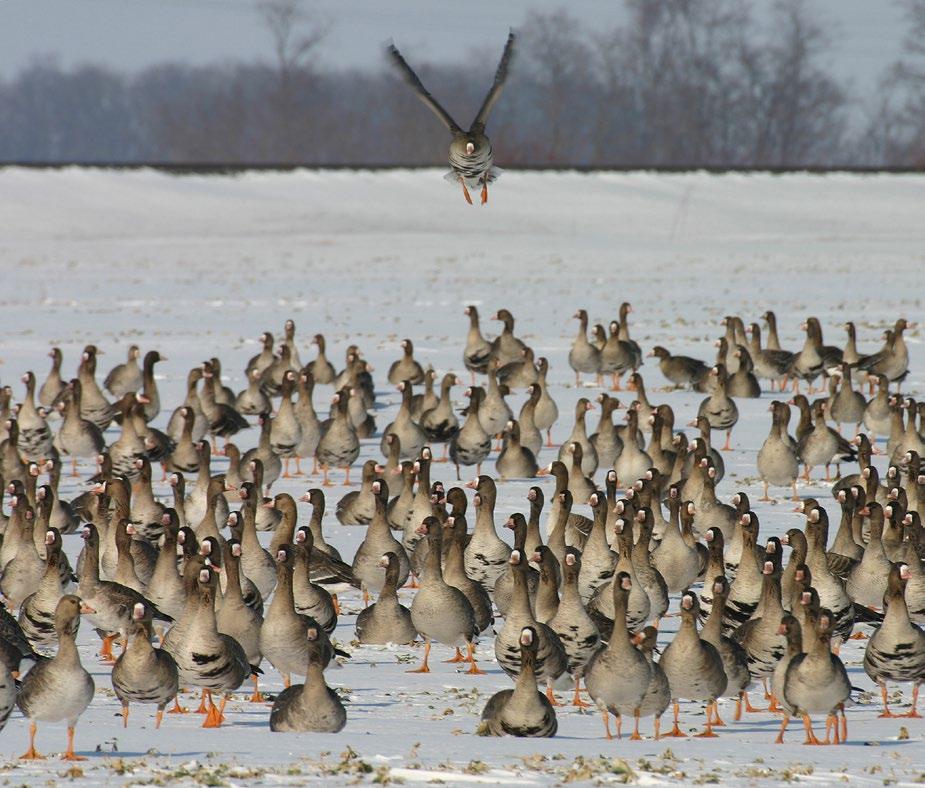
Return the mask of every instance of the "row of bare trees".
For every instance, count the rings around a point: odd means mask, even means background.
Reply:
[[[824,68],[828,33],[799,0],[777,0],[771,22],[760,27],[742,0],[625,0],[627,21],[612,31],[588,30],[566,11],[529,15],[520,26],[520,50],[508,85],[490,123],[498,161],[508,165],[633,166],[808,166],[883,165],[925,166],[925,0],[905,0],[910,28],[903,59],[885,75],[875,97],[853,96]],[[306,15],[298,0],[264,0],[259,9],[273,43],[273,64],[159,65],[130,76],[92,65],[64,71],[53,63],[38,63],[0,85],[0,161],[371,164],[434,164],[444,161],[447,141],[441,128],[393,73],[320,70],[316,56],[330,24]],[[477,106],[495,60],[495,53],[457,66],[420,64],[421,77],[454,116],[469,117]]]

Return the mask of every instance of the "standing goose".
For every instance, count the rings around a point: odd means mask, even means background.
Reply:
[[[424,673],[430,672],[428,661],[432,640],[437,640],[445,645],[457,647],[457,655],[450,661],[466,661],[470,662],[469,674],[480,674],[474,655],[474,641],[477,634],[477,626],[474,611],[466,596],[458,589],[447,584],[443,577],[441,562],[442,526],[434,516],[426,517],[419,527],[422,537],[427,540],[428,547],[425,568],[420,589],[415,596],[411,608],[411,617],[414,628],[425,638],[425,648],[422,666],[409,672]],[[458,654],[458,649],[464,642],[467,648],[467,655],[464,659]]]
[[[553,684],[567,670],[568,662],[567,653],[555,632],[551,627],[536,620],[530,603],[527,578],[527,558],[518,550],[513,550],[509,560],[514,572],[514,587],[510,607],[505,618],[503,627],[495,639],[495,655],[499,665],[509,676],[517,676],[521,667],[519,657],[520,632],[526,627],[532,628],[536,633],[537,652],[535,666],[536,682],[546,682],[548,699],[554,703]]]
[[[549,699],[537,689],[536,663],[538,658],[539,640],[536,629],[526,626],[520,632],[520,669],[516,679],[515,688],[499,691],[491,697],[482,712],[479,730],[494,736],[510,735],[520,737],[553,737],[558,729],[555,711]]]
[[[496,469],[501,480],[535,478],[539,469],[533,452],[521,444],[520,435],[520,424],[516,421],[509,421],[504,433],[504,441],[502,449],[496,461]]]
[[[423,383],[424,389],[423,393],[414,394],[411,399],[410,412],[413,420],[420,423],[422,414],[426,411],[435,407],[439,400],[438,396],[434,393],[434,385],[436,378],[436,373],[432,366],[428,365],[427,369],[425,370]]]
[[[227,523],[235,539],[239,542],[240,548],[239,560],[241,573],[255,586],[263,599],[268,599],[276,584],[276,566],[272,556],[260,543],[257,535],[255,509],[246,502],[240,511],[229,513]]]
[[[393,554],[398,562],[398,582],[399,587],[405,583],[410,572],[410,563],[404,547],[392,534],[386,515],[386,503],[388,496],[388,487],[386,481],[376,480],[372,483],[372,491],[375,496],[375,512],[367,527],[366,536],[357,548],[352,565],[353,575],[360,581],[364,596],[364,601],[368,601],[369,591],[381,592],[387,576],[382,575],[380,563],[382,556],[389,553]]]
[[[537,382],[540,388],[540,396],[535,408],[534,421],[537,429],[546,431],[547,436],[546,447],[552,448],[551,430],[558,419],[559,413],[558,406],[549,393],[547,379],[549,364],[545,357],[540,357],[537,362],[538,376]]]
[[[774,668],[770,687],[772,697],[778,701],[784,714],[790,717],[793,713],[793,709],[787,705],[784,695],[784,689],[787,671],[794,658],[803,653],[802,626],[799,620],[793,615],[787,614],[782,617],[779,625],[778,634],[784,637],[786,642],[786,649],[784,655]],[[782,731],[774,742],[782,744],[784,740]]]
[[[614,461],[613,468],[616,473],[618,486],[629,488],[635,480],[643,476],[648,468],[652,467],[651,457],[640,447],[636,441],[631,438],[629,440],[623,439],[623,449]],[[632,437],[638,429],[638,413],[634,408],[627,411],[626,422],[626,431]]]
[[[622,716],[632,714],[638,723],[642,704],[653,671],[644,655],[633,647],[626,621],[627,604],[632,582],[626,573],[618,573],[612,583],[614,622],[605,647],[598,650],[586,665],[584,676],[587,691],[602,713],[608,740],[612,738],[609,726],[609,714],[617,716],[617,737],[621,736]]]
[[[183,408],[187,408],[192,410],[194,417],[192,432],[192,440],[195,442],[203,439],[208,431],[208,422],[203,411],[197,388],[203,374],[201,365],[191,368],[187,376],[185,399],[181,406],[175,409],[171,415],[165,431],[174,441],[179,441],[182,433],[184,423]]]
[[[328,385],[334,382],[336,375],[335,369],[326,356],[326,342],[325,337],[321,334],[316,334],[311,343],[317,347],[317,355],[315,359],[308,363],[307,369],[314,379],[317,384],[324,385]]]
[[[568,358],[569,364],[575,373],[575,387],[581,387],[581,373],[596,374],[600,379],[600,369],[601,357],[600,350],[588,340],[588,315],[586,309],[579,309],[573,317],[579,321],[579,329],[570,349]]]
[[[140,391],[143,383],[142,371],[138,364],[140,356],[140,350],[137,345],[133,344],[128,348],[126,361],[112,368],[104,380],[104,388],[110,392],[114,397],[119,398],[126,394]]]
[[[724,365],[718,364],[711,369],[710,375],[715,379],[711,395],[703,400],[699,406],[698,415],[706,418],[712,430],[726,430],[726,442],[721,450],[726,451],[732,450],[730,442],[732,429],[738,420],[738,409],[734,402],[728,395],[728,375]]]
[[[735,571],[735,578],[731,586],[723,625],[725,634],[729,634],[749,620],[756,609],[760,598],[763,581],[763,575],[758,565],[756,547],[759,530],[759,522],[756,514],[752,511],[747,511],[739,517],[738,530],[741,534],[741,552],[738,565],[734,567]]]
[[[358,614],[355,627],[357,640],[362,644],[373,645],[385,645],[390,643],[403,644],[412,643],[417,635],[409,610],[398,602],[397,591],[401,570],[401,564],[396,553],[390,551],[381,556],[377,564],[380,569],[384,569],[384,579],[376,602],[363,610]]]
[[[241,476],[246,481],[256,481],[253,471],[253,460],[260,460],[263,473],[262,483],[259,488],[268,490],[281,475],[283,467],[279,454],[275,451],[271,436],[273,432],[275,419],[271,417],[269,413],[265,413],[257,417],[261,430],[258,446],[249,450],[241,457]],[[290,442],[287,446],[294,446]],[[283,447],[277,444],[278,449]]]
[[[38,589],[45,571],[45,563],[37,550],[33,534],[36,521],[35,510],[24,501],[21,505],[17,496],[16,510],[22,509],[19,524],[19,533],[14,555],[5,564],[0,571],[0,593],[5,599],[5,603],[13,610],[19,609],[25,599]]]
[[[781,350],[781,346],[778,333],[776,314],[772,310],[768,310],[761,315],[761,319],[765,321],[768,327],[768,332],[767,347],[776,350]]]
[[[887,589],[882,603],[886,611],[883,623],[873,634],[867,644],[863,662],[865,673],[880,686],[884,709],[879,717],[918,717],[917,704],[920,685],[925,681],[925,634],[922,629],[911,622],[905,598],[905,593],[911,574],[906,564],[892,564],[889,570]],[[912,703],[910,711],[905,714],[894,714],[888,707],[887,681],[912,682]]]
[[[193,409],[185,406],[180,409],[180,415],[183,421],[183,425],[179,439],[175,443],[173,450],[168,456],[165,464],[166,470],[184,473],[195,473],[199,471],[200,465],[200,456],[192,437],[195,418]]]
[[[493,319],[502,323],[502,333],[492,341],[492,360],[501,366],[514,361],[520,360],[526,346],[514,333],[515,320],[511,312],[506,309],[500,309],[493,315]],[[489,371],[493,368],[489,365]]]
[[[497,371],[498,380],[503,385],[507,386],[509,390],[518,389],[525,389],[538,381],[538,374],[535,362],[535,355],[532,348],[527,347],[523,350],[521,358],[499,367]]]
[[[331,593],[320,585],[311,581],[313,556],[322,555],[314,551],[312,532],[307,526],[300,526],[295,535],[295,569],[293,577],[293,594],[296,612],[301,615],[314,619],[329,636],[337,626],[337,614]]]
[[[872,434],[871,438],[875,439],[880,436],[889,436],[891,430],[892,412],[890,403],[889,380],[885,375],[877,375],[876,379],[877,383],[877,392],[866,405],[863,416],[863,422],[866,429]]]
[[[694,507],[690,501],[681,502],[677,488],[671,488],[669,495],[669,503],[670,519],[661,541],[651,554],[651,564],[664,580],[670,593],[679,593],[694,583],[700,574],[700,557],[696,548],[688,545],[681,534],[681,522],[680,513],[682,508],[688,510],[689,515]]]
[[[469,319],[470,324],[468,329],[466,342],[463,353],[463,360],[465,367],[471,372],[471,381],[474,386],[476,373],[485,373],[488,368],[491,355],[491,345],[484,337],[481,332],[478,311],[476,305],[470,305],[465,308],[464,313]]]
[[[226,441],[241,430],[251,427],[246,419],[232,406],[216,400],[215,389],[216,373],[211,361],[205,361],[202,366],[203,383],[200,402],[213,442],[213,448],[215,448],[215,437],[223,437]]]
[[[834,743],[839,744],[847,739],[847,723],[843,706],[850,696],[851,686],[846,669],[840,659],[831,651],[831,635],[834,622],[830,611],[822,609],[813,623],[815,628],[802,639],[805,653],[794,656],[791,660],[784,678],[783,689],[785,711],[778,739],[782,742],[790,717],[790,709],[795,714],[802,716],[807,738],[805,744],[828,744],[830,728],[834,729]],[[814,734],[810,716],[814,713],[826,713],[826,739],[820,742]],[[840,711],[842,716],[840,732],[837,715]]]
[[[338,733],[346,723],[346,711],[337,693],[327,686],[323,673],[325,665],[324,649],[317,626],[309,626],[306,636],[309,645],[305,670],[305,683],[288,687],[275,698],[270,716],[270,730],[274,732],[299,732]]]
[[[913,326],[901,317],[895,323],[889,339],[882,350],[877,353],[861,358],[857,363],[857,367],[872,376],[883,374],[890,382],[900,382],[908,375],[909,357],[908,349],[904,339],[905,330]]]
[[[654,716],[654,738],[657,742],[660,737],[661,717],[671,702],[671,694],[670,687],[667,677],[659,664],[654,661],[653,654],[656,650],[658,630],[653,626],[647,626],[633,637],[632,642],[643,655],[649,665],[651,672],[645,695],[640,705],[639,718]],[[630,739],[635,740],[642,740],[637,725]]]
[[[633,524],[651,516],[651,512],[644,509],[634,513],[628,509],[615,523],[615,538],[613,547],[618,557],[614,567],[615,574],[625,574],[629,577],[631,585],[626,608],[626,626],[632,632],[641,631],[650,617],[651,609],[648,594],[636,575],[634,562],[632,556],[633,532]],[[610,627],[614,612],[611,608],[613,598],[610,580],[597,588],[588,603],[587,610],[601,631],[607,631]]]
[[[669,602],[669,592],[666,578],[656,569],[651,560],[650,547],[654,525],[653,509],[647,505],[635,514],[635,523],[638,527],[638,536],[631,548],[631,559],[637,580],[649,599],[649,619],[653,619],[658,623],[668,610]]]
[[[377,478],[377,463],[373,460],[367,460],[362,467],[360,489],[346,493],[337,503],[335,513],[337,520],[343,525],[365,525],[369,523],[374,515],[376,508],[376,496],[373,490],[373,484]]]
[[[857,512],[860,516],[870,518],[869,540],[864,549],[860,562],[853,567],[846,578],[845,590],[855,604],[867,607],[879,607],[888,588],[891,563],[886,554],[882,540],[884,527],[884,508],[876,502],[871,502]]]
[[[829,413],[832,419],[839,425],[839,430],[841,424],[855,424],[855,435],[859,432],[867,406],[867,402],[864,396],[853,388],[851,367],[849,363],[843,362],[836,377],[840,379],[840,385],[834,397],[829,405]]]
[[[333,486],[328,477],[329,469],[333,467],[344,468],[346,473],[344,485],[349,486],[349,470],[359,455],[360,445],[354,428],[347,415],[349,392],[343,389],[334,394],[332,399],[331,416],[327,428],[323,433],[316,450],[316,456],[324,474],[322,486]]]
[[[568,672],[575,680],[575,692],[573,698],[573,705],[581,707],[586,705],[580,698],[579,687],[587,665],[599,648],[601,638],[598,628],[585,609],[578,588],[578,581],[581,570],[581,553],[574,548],[567,548],[562,564],[562,594],[555,616],[547,622],[559,638],[568,657]]]
[[[484,397],[479,410],[479,420],[485,432],[491,436],[499,436],[507,422],[513,418],[513,412],[504,398],[509,392],[508,388],[499,384],[495,367],[490,366],[487,372],[487,386]]]
[[[496,484],[489,476],[481,475],[465,486],[477,490],[472,502],[476,512],[474,531],[464,551],[466,574],[485,588],[489,592],[493,591],[496,581],[505,571],[511,552],[510,546],[498,537],[494,522],[494,514],[497,492]]]
[[[35,405],[35,388],[36,382],[34,374],[30,371],[22,375],[22,381],[26,387],[26,392],[17,414],[19,431],[17,447],[23,459],[32,462],[37,462],[54,457],[54,450],[52,434],[44,417],[44,409],[40,412]]]
[[[151,642],[153,634],[151,611],[139,603],[134,605],[132,612],[132,622],[126,634],[127,646],[114,665],[111,676],[114,691],[121,703],[124,728],[128,726],[130,702],[153,704],[157,706],[155,728],[159,730],[167,703],[176,698],[179,687],[178,668],[172,656],[162,648],[155,649]]]
[[[588,499],[593,512],[593,521],[589,536],[582,548],[582,558],[578,583],[580,594],[584,602],[588,602],[596,590],[613,577],[618,556],[610,549],[605,529],[608,511],[606,497],[601,492],[595,492]]]
[[[460,183],[467,203],[472,204],[468,188],[477,189],[481,186],[481,204],[488,202],[488,184],[496,179],[499,173],[494,166],[491,142],[484,132],[491,111],[500,96],[513,54],[515,35],[512,30],[509,35],[491,87],[484,100],[468,132],[464,131],[426,89],[394,45],[388,46],[388,54],[404,80],[414,91],[420,100],[430,109],[449,131],[453,138],[449,150],[450,173],[446,176],[448,180]]]
[[[840,475],[839,467],[841,463],[855,460],[857,456],[855,449],[844,437],[827,425],[825,420],[828,407],[826,402],[820,401],[812,405],[813,429],[798,443],[798,453],[804,464],[804,479],[809,482],[812,467],[820,464],[825,465],[826,471],[825,481],[831,481],[829,465],[835,461],[837,471]]]
[[[557,559],[561,562],[564,556],[564,548],[566,544],[583,549],[593,524],[593,520],[583,515],[571,512],[574,502],[572,494],[568,489],[569,475],[562,463],[555,461],[550,465],[549,472],[554,476],[556,483],[555,490],[550,499],[551,503],[545,529],[548,542],[553,549]],[[561,551],[554,545],[557,540],[561,542]]]
[[[674,638],[662,655],[660,663],[669,681],[674,708],[674,727],[669,736],[684,736],[678,725],[679,704],[677,699],[684,698],[696,701],[705,701],[707,705],[705,729],[698,737],[715,737],[712,727],[714,718],[719,719],[716,701],[726,690],[727,680],[721,655],[714,645],[702,639],[697,629],[699,603],[696,594],[686,590],[681,596],[681,626]]]
[[[619,400],[603,392],[596,398],[602,409],[597,431],[589,438],[598,456],[599,466],[603,468],[612,468],[623,450],[623,441],[619,435],[613,422],[613,413],[621,407]]]
[[[95,377],[97,363],[98,349],[93,345],[87,345],[83,352],[78,370],[78,378],[82,388],[81,411],[80,416],[92,422],[101,430],[105,430],[117,415],[116,409],[108,402],[97,384]]]
[[[739,360],[738,369],[729,377],[728,392],[730,396],[744,398],[759,398],[761,394],[760,386],[754,372],[754,364],[750,353],[744,345],[738,344],[732,354]]]
[[[106,448],[101,429],[94,423],[81,415],[82,403],[82,387],[79,380],[75,379],[70,381],[65,390],[69,395],[62,404],[63,422],[54,440],[55,446],[60,452],[71,456],[73,477],[77,476],[77,459],[97,456]],[[9,473],[6,478],[9,482]]]
[[[275,358],[273,351],[274,339],[272,332],[266,331],[261,334],[258,341],[261,343],[261,349],[259,353],[251,357],[247,363],[245,369],[245,376],[249,378],[254,370],[260,374],[274,362]]]
[[[594,407],[588,399],[581,397],[575,405],[575,422],[570,436],[562,445],[559,452],[558,459],[570,469],[572,465],[572,453],[568,450],[572,443],[579,443],[582,449],[581,462],[581,470],[588,476],[593,476],[598,466],[598,457],[593,444],[588,437],[586,426],[586,414]]]
[[[21,759],[31,760],[44,758],[35,750],[36,722],[67,721],[68,747],[62,758],[69,761],[86,760],[83,756],[76,755],[73,748],[75,728],[79,717],[89,705],[95,693],[95,684],[90,674],[82,666],[76,643],[76,635],[81,613],[93,613],[93,609],[75,595],[65,595],[59,600],[55,613],[55,625],[59,649],[52,659],[36,663],[23,680],[17,699],[17,705],[30,722],[30,747]]]
[[[312,399],[315,383],[314,377],[307,367],[299,371],[297,380],[298,398],[294,406],[294,415],[299,424],[301,437],[295,450],[296,470],[294,475],[299,477],[303,474],[301,467],[301,459],[308,457],[312,457],[313,465],[310,475],[314,475],[317,471],[317,461],[315,455],[321,435],[321,424],[314,407]]]
[[[299,356],[295,335],[296,327],[293,320],[287,319],[284,324],[284,337],[281,343],[289,348],[292,367],[292,371],[298,371],[302,366],[301,360]]]
[[[768,492],[770,485],[792,487],[793,499],[797,501],[796,480],[800,470],[797,453],[783,437],[782,433],[783,417],[783,410],[789,406],[775,399],[768,408],[772,414],[772,424],[769,434],[758,453],[757,468],[764,484],[764,493],[760,501],[771,501]]]
[[[48,355],[52,360],[52,364],[47,377],[40,388],[38,394],[38,398],[39,404],[47,408],[51,408],[56,399],[60,396],[65,387],[65,383],[61,375],[61,369],[63,356],[59,347],[54,347],[49,351]]]
[[[541,544],[534,548],[530,560],[531,565],[538,568],[539,580],[534,600],[534,609],[537,620],[543,623],[549,624],[558,612],[561,575],[559,564],[552,551],[546,546]]]
[[[240,414],[247,415],[257,415],[271,410],[270,399],[261,387],[261,372],[255,369],[247,374],[248,386],[238,394],[234,403],[235,410]]]
[[[775,384],[783,392],[788,370],[793,360],[793,353],[773,348],[769,344],[767,348],[761,348],[761,331],[757,323],[752,323],[747,330],[750,337],[749,348],[754,367],[754,374],[759,378],[769,380],[771,392],[775,390]]]
[[[141,392],[147,401],[143,403],[143,414],[146,422],[152,421],[159,415],[161,408],[161,402],[154,372],[154,365],[162,361],[166,361],[167,357],[163,356],[156,350],[146,352],[143,360],[141,384]]]
[[[57,632],[55,625],[55,614],[58,603],[66,591],[69,584],[62,581],[59,565],[62,548],[61,536],[57,529],[49,528],[45,533],[44,541],[46,554],[45,569],[37,589],[22,601],[18,618],[23,633],[33,648],[50,648],[56,644]]]
[[[659,359],[658,364],[663,375],[675,388],[682,388],[686,386],[694,387],[696,383],[707,376],[709,369],[701,360],[682,355],[673,355],[664,346],[654,346],[648,355]]]
[[[727,679],[727,684],[722,696],[736,699],[735,721],[740,719],[744,700],[746,709],[752,711],[760,711],[752,708],[748,700],[747,691],[752,681],[749,669],[749,658],[747,653],[739,642],[722,634],[722,623],[729,591],[729,584],[725,577],[721,574],[715,576],[712,583],[708,583],[711,593],[711,608],[700,634],[702,640],[713,645],[720,654]]]
[[[404,355],[390,366],[387,377],[389,383],[396,386],[405,381],[415,385],[424,382],[424,371],[420,364],[413,357],[413,345],[411,339],[402,339],[401,346]]]
[[[466,419],[461,428],[451,439],[449,445],[449,454],[451,461],[456,465],[457,480],[460,480],[460,465],[469,466],[476,465],[479,474],[481,464],[491,451],[491,435],[483,428],[480,413],[484,403],[485,393],[481,387],[473,386],[468,389],[466,394],[469,398],[469,404],[466,410]]]
[[[492,597],[502,617],[506,616],[513,599],[515,580],[514,576],[519,569],[508,563],[503,573],[496,579],[492,591]],[[527,554],[526,549],[527,523],[522,513],[516,512],[507,519],[504,526],[511,529],[514,534],[514,550],[524,557],[532,555],[532,550]],[[527,582],[528,596],[532,607],[536,609],[535,600],[540,577],[538,571],[528,564],[524,570]]]
[[[810,316],[800,327],[806,332],[806,338],[802,350],[795,356],[788,373],[794,380],[794,392],[799,393],[799,380],[804,380],[809,384],[808,393],[814,393],[813,382],[821,375],[828,376],[828,370],[839,365],[842,360],[842,352],[839,348],[824,345],[822,331],[819,319]]]
[[[161,520],[163,538],[152,575],[147,588],[147,596],[156,607],[175,620],[181,615],[185,607],[186,597],[183,581],[177,566],[179,523],[178,517],[175,509],[170,508],[165,510]]]
[[[478,631],[483,632],[489,629],[494,622],[492,598],[483,586],[466,575],[464,554],[466,534],[466,519],[462,512],[448,516],[443,524],[443,547],[445,551],[443,559],[443,572],[446,583],[462,591],[469,601],[475,614]],[[454,490],[459,493],[461,499],[465,502],[465,494],[458,488],[452,488],[448,494],[448,498],[453,497]],[[454,505],[454,511],[459,511]]]
[[[424,411],[421,415],[420,425],[430,443],[444,443],[444,461],[449,442],[459,429],[459,421],[454,412],[452,400],[450,393],[453,386],[461,383],[460,379],[453,374],[448,373],[443,376],[441,382],[439,399],[434,407]],[[399,493],[400,489],[394,492]]]
[[[418,456],[427,442],[427,435],[420,425],[412,419],[410,409],[412,394],[412,386],[409,380],[398,382],[397,387],[402,396],[401,404],[393,422],[388,425],[383,432],[383,437],[380,443],[380,450],[384,456],[388,454],[389,446],[385,439],[390,434],[396,435],[399,439],[403,458],[408,458],[412,459]]]

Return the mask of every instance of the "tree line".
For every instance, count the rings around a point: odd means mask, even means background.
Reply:
[[[514,69],[488,128],[501,166],[925,166],[925,0],[904,0],[909,34],[900,60],[881,76],[875,96],[856,96],[824,67],[830,39],[822,21],[812,16],[800,0],[778,0],[769,22],[759,25],[745,3],[733,0],[625,0],[626,21],[613,30],[590,30],[566,11],[529,15],[518,28],[520,42]],[[446,153],[446,133],[385,64],[380,72],[324,70],[317,55],[327,29],[295,0],[264,0],[259,10],[273,42],[273,61],[267,63],[161,64],[130,75],[92,64],[64,70],[53,62],[37,62],[0,84],[0,161],[49,161],[267,164],[442,164]],[[453,65],[417,64],[421,78],[454,116],[469,118],[477,108],[497,55],[487,51],[484,57]]]

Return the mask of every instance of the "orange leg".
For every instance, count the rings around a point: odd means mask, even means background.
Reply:
[[[211,705],[214,705],[212,701],[211,691],[203,688],[201,696],[200,704],[195,713],[204,714],[208,714]]]
[[[425,649],[423,661],[420,667],[406,671],[410,673],[429,673],[430,669],[428,663],[428,659],[431,647],[431,643],[429,639],[425,639]]]
[[[126,728],[128,727],[129,710],[129,703],[123,703],[122,707],[123,727]]]
[[[718,711],[718,702],[714,701],[712,708],[713,716],[713,725],[716,727],[725,727],[726,723],[720,718]]]
[[[174,714],[185,714],[189,713],[189,709],[180,706],[179,701],[179,693],[174,700],[175,702],[173,707],[169,709],[167,713]]]
[[[740,692],[737,699],[736,708],[734,719],[736,721],[741,721],[743,702],[743,697],[744,693]]]
[[[609,712],[605,709],[602,710],[602,715],[605,726],[606,736],[607,741],[612,740],[613,737],[610,730],[609,725]]]
[[[156,729],[159,729],[163,720],[164,710],[163,708],[158,708],[156,715],[156,726],[155,724]]]
[[[575,681],[575,689],[573,697],[572,705],[581,708],[588,708],[592,705],[582,701],[580,694],[580,678],[576,676]]]
[[[852,634],[849,639],[858,640],[862,640],[867,639],[867,635],[862,631],[859,631]]]
[[[639,709],[637,708],[634,713],[634,730],[630,738],[631,741],[636,741],[643,740],[639,732],[639,724],[640,718],[639,713]]]
[[[71,476],[73,478],[78,478],[79,474],[77,470],[77,458],[73,456],[71,461],[72,465],[72,469]]]
[[[778,735],[776,739],[775,738],[775,743],[780,744],[784,744],[784,735],[789,723],[790,719],[789,715],[785,714],[783,717],[781,727]]]
[[[661,717],[657,716],[654,721],[654,737],[656,741],[660,740],[661,735],[660,734],[660,723]]]
[[[560,705],[555,697],[551,684],[547,683],[546,693],[545,694],[551,705],[556,706]]]
[[[318,458],[314,457],[312,458],[313,462],[312,469],[311,468],[310,475],[312,476],[316,476],[318,472],[318,466],[317,459]]]
[[[769,484],[766,482],[764,482],[764,492],[762,497],[757,500],[764,502],[769,502],[772,500],[769,496]]]
[[[458,646],[457,646],[455,650],[455,655],[451,658],[443,662],[450,663],[458,663],[466,661],[466,657],[462,653]]]
[[[882,699],[884,710],[879,716],[881,718],[892,718],[903,715],[897,715],[890,711],[888,706],[887,689],[886,684],[882,683],[880,686]]]
[[[731,429],[726,431],[726,440],[723,447],[722,446],[722,451],[732,451],[731,442]]]
[[[612,375],[612,382],[611,391],[622,391],[621,381],[622,375],[614,373]]]
[[[695,736],[697,738],[713,738],[718,736],[712,729],[712,708],[715,701],[707,703],[706,712],[706,721],[704,730]]]
[[[769,712],[778,713],[782,712],[782,708],[778,702],[777,698],[773,695],[771,695],[768,710]]]
[[[37,727],[35,723],[30,721],[29,731],[30,737],[30,742],[29,749],[19,758],[23,760],[44,760],[45,756],[41,755],[35,748],[34,742],[37,731]]]
[[[685,738],[688,736],[680,730],[679,723],[679,704],[674,701],[673,708],[673,726],[671,731],[665,734],[666,737],[678,737]]]
[[[228,695],[224,695],[221,702],[221,706],[217,707],[214,703],[210,703],[209,711],[202,727],[207,728],[219,728],[225,719],[223,713],[227,700]]]
[[[329,476],[329,472],[327,466],[322,466],[323,476],[322,487],[331,487],[335,485],[330,481]]]
[[[334,610],[336,616],[341,616],[341,610],[338,599],[336,594],[331,594],[332,602]]]
[[[749,713],[758,713],[763,712],[768,710],[755,707],[751,704],[749,697],[748,692],[743,692],[744,700],[745,711]]]
[[[291,685],[291,675],[288,673],[283,675],[283,679],[284,687],[288,689]]]
[[[483,185],[481,192],[481,204],[483,205],[488,202],[488,187],[486,181]]]
[[[846,743],[848,734],[847,725],[847,719],[845,713],[844,707],[843,703],[840,707],[841,719],[841,737],[842,743]]]
[[[368,607],[369,605],[369,599],[370,599],[368,591],[364,586],[363,592],[363,596],[364,608]]]
[[[820,745],[822,744],[815,735],[812,726],[810,717],[807,715],[803,715],[804,728],[806,732],[806,739],[804,742],[805,745]]]
[[[460,182],[462,186],[463,191],[466,202],[470,205],[474,204],[473,203],[465,182],[461,177]]]
[[[470,668],[465,672],[470,675],[486,675],[486,672],[479,669],[475,659],[475,648],[473,642],[467,642],[467,659],[470,663]]]
[[[554,447],[551,436],[551,428],[550,428],[548,429],[547,430],[547,440],[546,445],[549,449]]]
[[[910,718],[921,718],[921,715],[917,711],[917,705],[920,685],[915,683],[912,693],[912,704],[911,709],[908,713],[899,716]]]
[[[118,637],[118,635],[108,635],[103,638],[103,645],[99,654],[100,660],[106,664],[115,664],[115,657],[112,650],[112,644]]]
[[[76,754],[73,749],[75,729],[74,727],[69,726],[67,730],[67,735],[68,743],[66,752],[61,756],[62,760],[71,761],[84,761],[88,758]]]
[[[345,471],[345,479],[343,483],[343,486],[347,487],[351,486],[350,477],[350,466],[346,466]]]
[[[289,463],[290,461],[288,457],[283,458],[284,469],[281,477],[286,479],[291,478],[291,474],[289,472]]]
[[[254,690],[252,695],[249,699],[250,702],[255,703],[261,703],[265,701],[265,698],[259,690],[259,680],[257,674],[252,674],[252,678],[254,686]]]
[[[294,459],[296,463],[296,469],[293,476],[300,477],[305,475],[301,468],[301,457],[297,455]]]

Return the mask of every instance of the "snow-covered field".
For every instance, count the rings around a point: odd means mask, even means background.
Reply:
[[[577,307],[587,308],[594,323],[612,320],[621,301],[632,301],[631,332],[646,352],[654,344],[711,360],[723,315],[738,314],[750,323],[769,307],[777,312],[785,348],[803,343],[798,324],[809,314],[820,317],[828,344],[843,344],[845,319],[857,321],[862,353],[879,348],[881,331],[899,316],[921,320],[925,286],[925,178],[912,176],[796,175],[504,174],[486,208],[471,207],[433,171],[380,173],[316,172],[180,178],[149,172],[39,171],[0,170],[0,380],[21,396],[20,374],[30,368],[43,380],[51,344],[62,347],[69,376],[86,342],[102,347],[101,374],[120,361],[129,342],[163,352],[160,427],[182,397],[187,369],[214,354],[221,357],[229,386],[243,388],[242,371],[264,329],[280,333],[285,318],[295,319],[303,361],[311,358],[310,335],[321,330],[338,365],[348,344],[357,343],[376,369],[379,428],[389,423],[400,399],[384,378],[404,336],[414,339],[417,358],[440,371],[461,369],[466,303],[478,304],[486,318],[501,306],[514,312],[517,333],[551,362],[550,383],[562,415],[553,436],[563,441],[572,428],[571,408],[579,395],[566,360]],[[77,727],[77,749],[90,758],[72,769],[56,760],[25,764],[14,759],[28,744],[27,724],[17,712],[0,735],[0,781],[16,785],[76,777],[95,782],[303,783],[314,780],[530,784],[572,781],[757,783],[763,779],[860,783],[911,782],[923,778],[923,726],[920,720],[879,720],[879,700],[864,692],[848,712],[849,744],[838,747],[805,748],[795,724],[785,745],[773,745],[779,720],[771,714],[753,714],[722,729],[718,740],[604,741],[600,715],[560,707],[558,737],[542,741],[474,737],[478,716],[489,694],[512,683],[493,662],[493,640],[483,637],[478,652],[488,676],[466,676],[438,660],[451,654],[437,645],[429,676],[406,674],[420,650],[351,647],[359,595],[348,595],[336,636],[353,657],[327,677],[347,703],[348,726],[336,736],[270,734],[267,707],[235,701],[221,730],[203,730],[198,715],[172,716],[155,732],[151,710],[135,706],[126,731],[90,627],[80,630],[81,655],[96,679],[97,695]],[[725,501],[742,488],[756,501],[755,457],[770,424],[767,393],[759,400],[744,400],[719,494]],[[701,395],[656,390],[666,383],[651,360],[642,369],[652,401],[671,403],[681,427],[694,416]],[[787,500],[755,505],[764,538],[803,523]],[[332,513],[342,487],[328,490],[327,538],[349,558],[364,530],[339,526]],[[920,395],[925,385],[925,355],[918,330],[908,332],[913,371],[903,389]],[[498,516],[526,508],[527,481],[501,485]],[[852,641],[841,651],[855,686],[873,689],[861,666],[863,642]],[[62,751],[64,725],[42,725],[36,745],[47,754]],[[320,479],[281,480],[274,489],[300,495]],[[700,707],[683,705],[684,730],[702,727]],[[800,487],[835,508],[821,481]],[[364,442],[360,461],[379,456],[379,437]],[[281,678],[265,663],[267,688],[278,691]],[[434,477],[454,483],[452,466],[437,465]],[[84,488],[65,478],[61,495],[71,498]],[[678,619],[666,619],[659,645],[666,645]],[[324,412],[331,390],[319,386],[315,405]],[[256,428],[235,439],[243,449],[255,444]],[[65,549],[75,557],[81,540],[68,535]],[[556,450],[544,449],[540,463],[554,459]],[[722,716],[731,721],[731,704],[721,704]],[[510,398],[516,414],[524,397]]]

